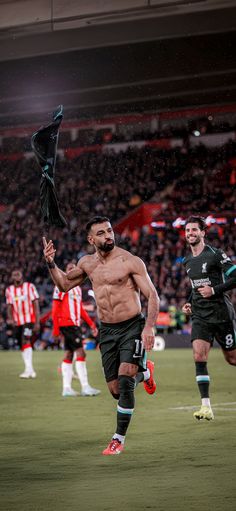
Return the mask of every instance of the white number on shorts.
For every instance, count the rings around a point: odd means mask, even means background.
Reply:
[[[227,347],[231,347],[233,345],[234,341],[232,334],[228,334],[228,336],[227,334],[225,338],[226,340],[226,345]]]
[[[139,358],[139,357],[141,358],[143,354],[143,350],[144,350],[142,341],[139,339],[135,339],[135,352],[133,356],[133,358]]]

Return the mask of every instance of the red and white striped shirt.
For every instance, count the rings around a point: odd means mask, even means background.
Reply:
[[[86,321],[90,328],[94,328],[96,326],[83,307],[82,302],[82,292],[80,287],[77,286],[65,293],[60,291],[57,287],[54,288],[53,299],[52,313],[53,325],[53,335],[59,335],[59,328],[65,326],[80,326],[81,322],[81,318]]]
[[[81,287],[77,286],[66,293],[62,292],[56,287],[54,289],[53,300],[58,300],[61,302],[59,307],[59,304],[57,312],[59,326],[69,326],[73,325],[80,326],[81,320],[81,304],[82,296]]]
[[[35,323],[36,319],[33,303],[36,299],[40,299],[38,293],[34,284],[25,281],[22,285],[18,286],[10,285],[6,290],[6,303],[12,305],[12,313],[14,322],[19,326],[28,323]]]

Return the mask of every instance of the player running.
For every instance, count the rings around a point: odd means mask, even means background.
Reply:
[[[81,284],[88,276],[92,284],[97,305],[99,318],[101,322],[100,331],[100,347],[104,372],[108,387],[113,397],[118,400],[117,413],[117,426],[116,431],[103,454],[108,455],[120,454],[124,448],[125,437],[134,409],[134,395],[135,383],[146,380],[146,388],[151,395],[155,391],[156,385],[153,379],[153,365],[146,366],[145,350],[151,350],[154,343],[154,329],[159,309],[159,299],[142,260],[127,251],[115,246],[114,233],[108,217],[95,217],[86,226],[89,243],[96,249],[94,254],[85,256],[80,259],[75,269],[66,274],[59,269],[54,262],[55,250],[51,239],[48,244],[44,237],[44,253],[53,281],[61,291],[66,292]],[[146,322],[141,312],[140,291],[148,300],[148,312]]]
[[[228,363],[236,366],[236,316],[234,308],[229,298],[225,292],[236,287],[236,267],[223,250],[214,248],[204,242],[206,227],[205,220],[198,216],[192,216],[187,219],[185,226],[185,236],[192,252],[184,260],[184,264],[192,286],[191,302],[185,304],[182,309],[184,313],[192,315],[192,345],[196,371],[196,379],[201,397],[202,406],[199,411],[194,412],[194,417],[199,420],[203,419],[210,420],[214,419],[209,396],[209,389],[210,379],[207,367],[208,357],[214,338],[218,342]]]

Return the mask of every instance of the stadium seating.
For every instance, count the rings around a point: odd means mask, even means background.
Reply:
[[[236,215],[236,201],[234,192],[236,147],[235,142],[231,141],[220,147],[208,148],[202,144],[192,147],[186,142],[180,147],[170,147],[165,149],[149,145],[127,147],[125,151],[87,151],[70,160],[66,155],[58,158],[56,174],[56,185],[62,211],[68,222],[68,227],[61,231],[55,228],[46,229],[41,223],[39,201],[39,191],[40,171],[34,159],[26,157],[14,160],[6,158],[1,163],[1,183],[5,191],[0,210],[0,235],[3,242],[0,249],[0,267],[1,271],[0,286],[0,312],[5,316],[4,290],[9,281],[11,271],[16,265],[22,268],[25,278],[34,282],[40,292],[41,311],[44,312],[50,307],[52,287],[42,256],[41,237],[43,233],[54,240],[57,248],[57,263],[63,268],[70,259],[76,260],[90,249],[86,241],[84,227],[88,219],[96,214],[108,215],[114,225],[140,205],[147,201],[160,203],[161,207],[158,219],[165,222],[164,228],[155,228],[145,225],[131,231],[127,228],[116,237],[121,246],[143,258],[146,263],[150,274],[160,294],[162,312],[168,312],[170,306],[174,306],[178,312],[186,298],[188,282],[180,261],[186,250],[183,235],[183,228],[173,227],[173,221],[178,217],[186,218],[190,213],[225,215],[226,221],[224,226],[212,224],[209,230],[209,240],[215,246],[224,246],[225,250],[235,259],[236,228],[234,219]],[[63,144],[68,142],[68,134],[64,135]],[[236,294],[234,290],[233,299],[236,303]],[[85,287],[85,297],[89,287]],[[19,148],[15,141],[15,148]]]

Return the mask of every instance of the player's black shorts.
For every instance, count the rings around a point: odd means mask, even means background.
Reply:
[[[146,368],[146,356],[141,339],[141,334],[145,324],[145,320],[142,314],[139,314],[132,318],[119,323],[106,323],[102,322],[99,329],[99,337],[100,349],[102,357],[102,363],[106,380],[108,382],[118,378],[118,373],[119,367],[122,362],[130,363],[139,366],[140,371],[144,371]]]
[[[79,348],[83,347],[82,340],[82,335],[80,327],[71,325],[73,326],[68,326],[60,327],[60,330],[64,337],[64,348],[65,350],[74,351],[78,349]]]
[[[22,325],[14,327],[14,336],[18,343],[20,347],[21,349],[22,347],[22,345],[27,343],[31,344],[33,336],[33,323],[27,323]]]
[[[236,341],[235,326],[233,321],[224,322],[220,323],[211,323],[205,322],[199,319],[193,319],[192,328],[191,340],[200,339],[204,340],[208,342],[212,345],[215,339],[220,345],[222,349],[226,351],[230,351],[236,348]]]

